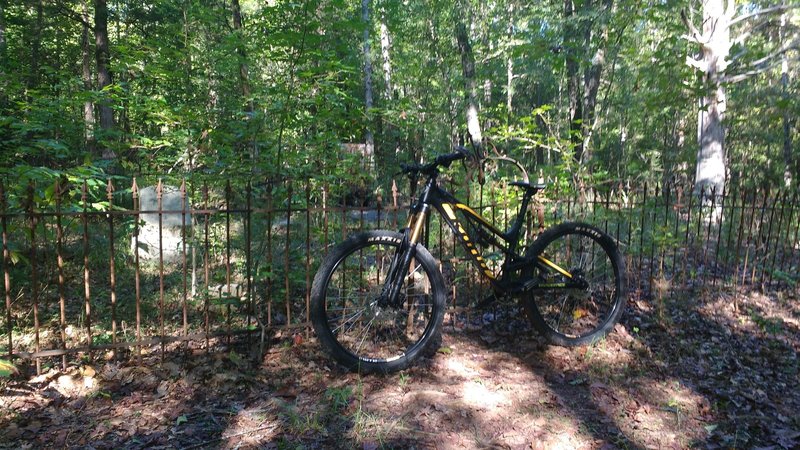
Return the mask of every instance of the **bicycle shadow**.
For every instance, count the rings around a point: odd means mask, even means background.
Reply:
[[[482,338],[475,341],[487,351],[503,351],[533,372],[538,373],[565,413],[584,425],[586,434],[602,444],[639,448],[704,445],[711,448],[736,446],[776,445],[787,448],[800,444],[800,420],[795,418],[800,402],[800,397],[792,387],[798,370],[797,349],[800,345],[800,330],[796,320],[789,320],[780,332],[769,332],[768,320],[777,320],[779,310],[765,311],[771,300],[751,294],[742,298],[740,308],[750,312],[743,316],[720,310],[720,303],[731,304],[726,293],[705,300],[681,298],[668,299],[661,319],[656,314],[657,305],[634,297],[622,322],[608,338],[595,346],[573,349],[546,346],[533,337],[527,347],[512,339],[488,345]],[[760,315],[772,317],[758,321],[749,318]]]

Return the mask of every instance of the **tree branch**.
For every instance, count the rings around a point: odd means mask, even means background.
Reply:
[[[724,15],[730,20],[732,20],[735,15],[736,11],[736,1],[734,0],[728,0],[728,2]],[[729,28],[730,26],[730,21],[729,23]]]
[[[765,72],[779,65],[783,61],[773,61],[772,63],[750,71],[735,75],[723,77],[722,82],[729,83],[737,83],[748,79]],[[794,61],[800,61],[800,58],[795,58]]]
[[[764,14],[768,14],[776,12],[781,12],[800,7],[800,5],[784,5],[766,8],[746,14],[740,16],[732,19],[729,24],[730,27],[747,20]]]
[[[680,13],[682,21],[687,28],[691,34],[689,35],[683,35],[682,37],[690,41],[703,45],[708,43],[709,39],[702,34],[688,18],[685,9],[682,9]]]
[[[49,5],[55,9],[56,13],[64,16],[68,18],[84,25],[91,30],[94,31],[94,25],[88,21],[84,20],[83,16],[74,11],[65,7],[61,1],[56,0],[54,1],[48,1]]]
[[[707,72],[708,68],[708,63],[704,61],[699,60],[690,56],[686,56],[686,64],[702,72]]]
[[[768,24],[769,24],[769,21],[765,20],[756,25],[744,31],[732,40],[732,45],[740,45],[744,43],[749,37],[753,35],[753,33],[757,31]]]
[[[747,64],[747,68],[758,68],[763,65],[769,63],[773,59],[791,50],[797,50],[800,46],[800,34],[796,33],[790,37],[786,43],[771,53],[761,58]],[[739,58],[744,53],[739,53],[732,61]]]

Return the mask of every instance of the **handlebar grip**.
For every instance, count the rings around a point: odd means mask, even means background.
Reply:
[[[445,167],[449,166],[452,162],[466,158],[466,154],[459,152],[447,154],[437,156],[435,161],[437,165],[445,166]]]

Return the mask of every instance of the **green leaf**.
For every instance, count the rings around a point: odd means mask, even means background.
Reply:
[[[12,374],[16,374],[19,372],[14,365],[10,362],[4,359],[0,359],[0,377],[6,378],[11,376]]]
[[[228,356],[231,361],[232,362],[238,366],[243,365],[244,361],[243,357],[234,351],[231,351]]]
[[[180,426],[181,424],[189,422],[188,421],[188,419],[186,415],[182,415],[176,418],[176,426]]]
[[[218,305],[222,305],[222,306],[226,305],[239,306],[241,305],[241,299],[237,297],[231,296],[226,297],[212,297],[212,302]]]

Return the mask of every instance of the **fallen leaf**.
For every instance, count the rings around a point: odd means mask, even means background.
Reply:
[[[161,382],[158,386],[156,390],[156,397],[162,397],[166,395],[168,391],[169,387],[169,383],[166,380]]]
[[[87,378],[93,378],[96,374],[96,370],[90,365],[85,365],[80,368],[81,375]]]

